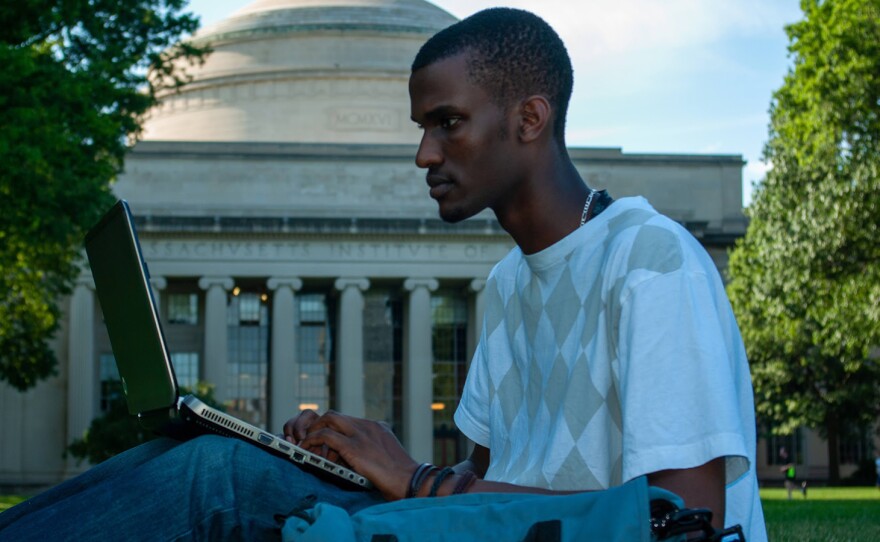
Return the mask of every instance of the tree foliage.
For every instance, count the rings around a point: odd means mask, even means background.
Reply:
[[[880,241],[880,0],[801,0],[804,19],[786,28],[793,65],[772,101],[769,137],[763,154],[772,167],[754,193],[748,232],[731,253],[729,294],[743,332],[751,363],[759,418],[784,434],[801,425],[816,428],[828,439],[833,479],[837,477],[837,437],[842,427],[873,424],[880,412]]]
[[[108,388],[108,407],[103,415],[93,420],[82,438],[74,440],[66,449],[66,453],[81,461],[86,460],[93,464],[97,464],[129,449],[161,436],[144,428],[135,416],[130,414],[122,391],[121,381],[114,381]],[[224,410],[214,397],[213,386],[200,381],[193,389],[181,388],[180,393],[185,396],[191,393],[210,406],[222,411]]]
[[[0,153],[0,307],[0,379],[23,391],[53,373],[57,360],[47,341],[59,327],[59,299],[70,292],[79,270],[80,250],[84,233],[112,203],[110,184],[121,168],[128,144],[138,136],[144,113],[157,103],[157,93],[184,84],[186,63],[200,61],[205,51],[177,41],[197,28],[198,20],[192,15],[181,12],[187,0],[24,0],[0,3]]]

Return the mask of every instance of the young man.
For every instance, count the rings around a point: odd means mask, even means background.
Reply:
[[[460,488],[468,470],[480,476],[468,491],[556,492],[605,489],[641,475],[683,497],[688,506],[712,508],[716,526],[742,523],[749,540],[766,539],[754,468],[756,443],[751,382],[741,338],[715,265],[695,239],[679,225],[655,212],[641,197],[615,200],[586,186],[567,155],[564,139],[565,114],[572,87],[572,69],[564,45],[548,25],[532,14],[516,9],[485,10],[437,34],[423,46],[413,65],[410,88],[412,118],[424,131],[415,162],[427,171],[426,182],[444,220],[457,223],[489,207],[518,246],[492,271],[487,284],[485,325],[455,419],[460,429],[477,444],[469,460],[437,485],[429,473],[421,487],[435,486],[440,496]],[[320,417],[310,413],[288,423],[286,434],[311,449],[326,447],[376,482],[386,499],[403,498],[412,477],[425,476],[383,429],[333,413]]]
[[[415,162],[427,171],[426,182],[444,220],[457,222],[490,208],[518,246],[495,268],[487,283],[486,322],[455,422],[476,444],[471,457],[451,473],[416,464],[385,425],[330,412],[320,416],[308,410],[288,422],[283,430],[290,440],[346,463],[369,478],[382,494],[342,491],[244,443],[208,436],[182,444],[158,440],[99,465],[84,475],[0,516],[0,540],[40,537],[47,527],[56,538],[123,537],[127,539],[230,538],[263,539],[278,535],[273,515],[289,513],[306,494],[353,511],[386,500],[477,491],[550,493],[600,490],[642,475],[682,496],[688,506],[712,508],[716,525],[741,523],[749,540],[766,540],[754,471],[755,433],[750,381],[742,343],[714,265],[693,237],[638,198],[616,200],[586,187],[567,155],[564,139],[565,114],[572,87],[571,65],[562,42],[544,21],[522,10],[495,9],[481,12],[439,33],[425,44],[414,62],[410,83],[412,117],[424,131]],[[155,488],[153,497],[143,498],[144,487]]]

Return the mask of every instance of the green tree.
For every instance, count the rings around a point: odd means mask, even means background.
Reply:
[[[53,373],[57,362],[47,342],[58,328],[60,297],[69,293],[80,268],[80,251],[84,233],[112,203],[110,184],[121,169],[129,144],[138,136],[145,111],[157,104],[157,93],[185,84],[187,65],[201,60],[206,52],[178,40],[198,27],[198,19],[182,10],[187,0],[24,0],[0,3],[0,139],[0,361],[0,379],[23,391]]]
[[[880,83],[880,0],[801,0],[804,19],[787,27],[793,65],[771,103],[769,137],[763,154],[772,167],[754,194],[748,231],[731,253],[729,293],[742,330],[751,363],[759,419],[784,435],[801,425],[818,429],[828,442],[832,483],[839,480],[839,436],[843,428],[873,424],[880,412],[880,367],[877,348],[880,343]]]
[[[106,412],[101,416],[93,420],[83,437],[75,440],[67,447],[66,452],[80,461],[87,460],[92,464],[96,464],[136,446],[154,439],[160,436],[143,427],[135,416],[130,414],[122,391],[121,381],[114,381],[108,388],[108,404]],[[191,393],[210,406],[222,411],[223,407],[214,399],[213,386],[203,382],[198,382],[194,389],[180,388],[182,397]]]

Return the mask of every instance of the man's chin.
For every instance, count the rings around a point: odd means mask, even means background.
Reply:
[[[439,210],[439,216],[445,223],[454,224],[460,222],[474,215],[476,213],[468,213],[461,209],[445,209],[441,206]]]

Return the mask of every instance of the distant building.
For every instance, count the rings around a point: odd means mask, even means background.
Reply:
[[[479,332],[486,275],[514,244],[488,211],[456,226],[441,222],[414,157],[420,132],[409,120],[408,80],[410,63],[420,44],[455,18],[424,0],[259,0],[196,35],[197,42],[210,42],[215,51],[182,92],[168,95],[146,124],[144,139],[130,152],[114,193],[129,201],[136,216],[178,379],[183,386],[203,380],[216,384],[216,394],[237,415],[275,431],[300,408],[331,409],[388,421],[416,459],[448,464],[460,460],[467,447],[451,420]],[[23,394],[0,384],[0,485],[52,484],[85,468],[62,458],[62,451],[106,407],[106,384],[117,376],[89,270],[85,269],[73,294],[62,302],[66,317],[54,344],[60,362],[59,375]],[[571,148],[570,154],[589,185],[608,189],[614,197],[642,194],[659,210],[685,225],[709,251],[719,268],[726,268],[726,252],[747,227],[741,208],[743,159],[739,156],[626,154],[615,148]]]

